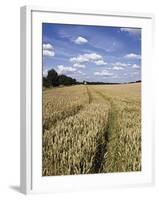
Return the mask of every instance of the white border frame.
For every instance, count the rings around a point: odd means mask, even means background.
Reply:
[[[152,78],[149,66],[152,66],[152,35],[153,15],[149,14],[126,13],[101,11],[75,10],[73,11],[61,9],[55,9],[25,6],[21,8],[21,192],[25,193],[48,192],[52,192],[69,191],[83,189],[83,190],[116,186],[125,186],[148,185],[154,183],[154,168],[153,170],[154,162],[153,128],[152,115],[152,99],[150,94],[152,91]],[[35,120],[36,119],[41,120],[38,114],[42,111],[39,109],[40,101],[37,105],[38,98],[33,98],[32,94],[39,97],[42,91],[41,84],[41,78],[39,81],[39,76],[41,73],[42,68],[39,70],[36,66],[41,62],[39,54],[40,52],[33,48],[35,44],[38,46],[41,38],[37,37],[37,31],[34,31],[36,25],[36,30],[45,17],[41,14],[33,16],[33,13],[48,13],[48,17],[46,16],[45,21],[54,23],[51,19],[54,14],[56,21],[65,23],[74,23],[63,19],[62,15],[68,16],[75,15],[83,16],[98,18],[104,18],[108,17],[113,18],[125,19],[130,18],[133,22],[133,27],[144,27],[146,35],[142,33],[143,40],[149,39],[149,41],[144,43],[144,48],[149,50],[144,51],[144,57],[143,62],[144,70],[142,74],[145,74],[142,78],[144,83],[142,89],[142,97],[145,97],[143,110],[142,117],[144,116],[144,121],[142,118],[142,123],[146,121],[143,128],[145,133],[151,131],[151,136],[145,135],[147,139],[145,144],[142,148],[145,164],[149,166],[144,173],[136,172],[132,172],[127,176],[128,173],[119,173],[107,174],[89,175],[46,177],[39,176],[39,168],[38,166],[40,158],[36,160],[36,156],[38,153],[38,148],[41,141],[39,137],[38,144],[34,142],[36,137],[38,137],[36,133],[36,128],[40,131],[39,127],[40,127],[39,121]],[[144,21],[139,25],[135,24],[135,19],[139,21]],[[76,18],[77,22],[81,21],[80,17]],[[103,182],[108,179],[108,183]],[[38,93],[35,95],[35,90]],[[57,18],[61,21],[58,21]],[[149,56],[149,58],[145,57]]]

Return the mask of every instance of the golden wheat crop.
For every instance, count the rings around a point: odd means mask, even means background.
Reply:
[[[124,85],[115,85],[85,86],[83,85],[46,90],[43,94],[43,148],[42,157],[43,155],[42,172],[43,176],[97,173],[118,172],[138,171],[141,170],[141,99],[140,84],[126,84]]]
[[[43,91],[43,127],[44,129],[48,129],[52,126],[58,121],[64,119],[68,116],[76,114],[83,106],[86,103],[88,103],[88,99],[87,92],[86,88],[83,86],[79,86],[75,87],[57,88],[56,88],[52,90],[47,90]]]
[[[102,165],[102,172],[120,172],[137,171],[141,170],[141,111],[140,84],[129,84],[127,85],[121,85],[102,87],[98,88],[98,86],[94,87],[103,97],[111,103],[111,109],[109,115],[109,122],[108,135],[107,150],[104,157]]]
[[[105,139],[105,134],[107,126],[108,113],[109,107],[107,104],[90,104],[85,107],[82,111],[75,115],[71,116],[60,122],[54,127],[49,130],[44,132],[43,139],[43,154],[44,158],[43,163],[44,169],[43,174],[48,175],[54,175],[77,174],[81,174],[90,173],[96,153],[97,145],[104,143]]]

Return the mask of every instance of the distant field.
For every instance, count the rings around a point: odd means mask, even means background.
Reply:
[[[133,83],[135,84],[107,85],[81,85],[49,89],[43,91],[43,143],[42,154],[43,158],[42,163],[42,175],[45,176],[61,175],[80,174],[99,173],[118,172],[141,171],[141,83]]]

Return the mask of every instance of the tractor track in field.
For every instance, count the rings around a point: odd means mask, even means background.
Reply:
[[[87,104],[83,106],[75,112],[72,114],[62,118],[61,120],[65,120],[68,117],[73,116],[77,114],[82,110],[85,109],[83,108],[89,104],[96,104],[101,103],[106,104],[104,103],[108,104],[109,107],[110,105],[108,116],[108,123],[106,127],[105,126],[104,136],[103,133],[97,142],[97,145],[95,154],[93,160],[92,165],[88,173],[88,174],[92,173],[90,174],[98,173],[102,173],[103,165],[104,161],[104,157],[107,151],[108,135],[109,122],[109,118],[111,110],[111,103],[110,99],[105,96],[104,94],[97,90],[88,86],[86,86],[87,93],[88,97],[88,104]],[[52,126],[56,127],[56,121]],[[47,130],[46,126],[45,129],[43,126],[43,130]],[[104,137],[104,142],[103,140]]]
[[[91,103],[93,99],[92,96],[92,95],[89,89],[88,90],[88,86],[86,86],[88,96],[88,100],[89,104]]]
[[[98,95],[97,99],[99,97],[100,97],[103,103],[103,100],[109,104],[110,104],[110,107],[108,115],[108,123],[106,128],[105,126],[104,139],[104,143],[100,138],[99,141],[97,143],[97,147],[96,152],[94,157],[92,166],[89,172],[90,173],[102,173],[102,170],[103,166],[102,168],[104,161],[104,157],[107,151],[108,136],[109,132],[108,134],[109,124],[109,118],[111,110],[111,104],[110,99],[109,99],[104,95],[100,92],[96,90],[91,88],[92,92],[91,92],[89,88],[87,86],[87,92],[91,100],[92,103],[95,99],[95,95]],[[102,136],[101,137],[102,139]]]
[[[82,110],[85,108],[86,104],[84,105],[78,106],[75,111],[70,110],[70,111],[71,112],[67,111],[67,115],[65,116],[66,115],[61,115],[62,117],[57,119],[56,121],[55,119],[53,123],[52,119],[48,119],[44,122],[43,127],[43,134],[45,130],[49,130],[52,126],[56,127],[56,125],[58,122],[59,121],[65,120],[67,118],[73,116],[77,114]],[[88,88],[88,86],[86,86],[86,89],[88,97],[88,104],[92,103],[93,101],[93,97],[92,93]],[[62,110],[61,113],[63,112]]]

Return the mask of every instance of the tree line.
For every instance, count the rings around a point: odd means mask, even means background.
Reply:
[[[126,84],[139,83],[142,81],[140,80],[136,80],[138,81],[128,82],[98,82],[100,81],[96,82],[92,82],[88,81],[87,82],[85,81],[83,82],[86,82],[87,85],[113,85],[122,84]]]
[[[48,75],[45,77],[43,77],[43,87],[55,87],[60,85],[64,85],[67,86],[76,84],[76,79],[74,79],[65,75],[58,75],[58,73],[53,69],[52,69],[48,71]]]
[[[82,84],[95,85],[106,85],[121,84],[138,83],[142,81],[140,80],[133,82],[118,83],[102,82],[91,82],[87,81],[79,82],[75,80],[77,79],[74,79],[65,75],[58,75],[58,73],[53,69],[52,69],[48,71],[48,75],[45,77],[43,77],[43,87],[54,87],[62,85],[66,86],[78,84]]]

